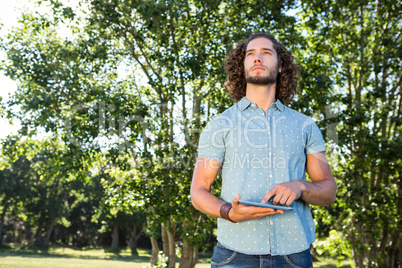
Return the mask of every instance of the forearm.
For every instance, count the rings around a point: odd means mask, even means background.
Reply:
[[[198,210],[204,213],[214,217],[220,217],[220,207],[225,203],[212,194],[210,190],[211,186],[215,179],[219,171],[220,167],[222,163],[218,161],[202,158],[198,158],[194,171],[193,176],[190,192],[191,197],[193,206]]]
[[[311,154],[306,155],[306,169],[309,176],[312,182],[301,181],[304,186],[301,194],[301,198],[308,203],[314,205],[330,205],[334,203],[336,198],[336,194],[337,186],[324,152],[319,153]]]
[[[333,178],[327,178],[316,182],[299,181],[302,185],[302,190],[300,198],[309,204],[319,206],[323,206],[330,205],[334,203],[336,198],[336,191],[337,187],[335,182]]]
[[[208,215],[215,217],[221,217],[220,214],[220,208],[225,202],[219,199],[210,192],[205,189],[191,189],[191,197],[193,206],[198,210]]]

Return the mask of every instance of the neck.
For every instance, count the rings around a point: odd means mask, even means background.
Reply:
[[[257,85],[251,84],[247,84],[246,91],[246,98],[250,101],[255,103],[258,107],[262,108],[265,113],[266,113],[267,109],[271,106],[271,104],[275,102],[276,84],[275,82],[275,84],[264,86]]]

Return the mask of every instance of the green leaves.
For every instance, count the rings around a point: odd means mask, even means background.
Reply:
[[[368,259],[372,263],[376,263],[387,266],[392,265],[393,259],[397,252],[390,247],[398,238],[388,234],[396,232],[395,225],[389,222],[401,222],[400,213],[397,208],[400,194],[397,190],[400,179],[394,171],[402,167],[391,163],[400,163],[399,157],[391,153],[400,143],[400,126],[395,125],[396,118],[400,117],[402,108],[400,104],[401,90],[399,79],[401,75],[400,60],[396,58],[394,53],[400,50],[400,35],[401,25],[393,6],[401,4],[393,0],[385,6],[374,1],[324,1],[320,2],[302,1],[304,25],[312,35],[308,38],[312,50],[330,60],[322,60],[320,64],[327,69],[326,73],[330,81],[327,86],[334,89],[327,92],[333,96],[331,102],[334,107],[339,107],[338,144],[341,154],[338,159],[338,203],[339,211],[332,216],[342,219],[344,226],[338,226],[338,230],[348,237],[351,246],[358,255]],[[356,266],[362,267],[363,263],[355,257]]]

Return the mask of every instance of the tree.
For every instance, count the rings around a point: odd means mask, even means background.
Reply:
[[[90,178],[90,174],[85,172],[99,153],[103,145],[102,138],[110,139],[110,155],[112,163],[119,155],[119,139],[123,139],[123,145],[128,138],[136,140],[136,121],[131,119],[138,109],[141,114],[144,107],[138,102],[139,95],[131,92],[131,83],[129,79],[120,84],[115,80],[117,76],[115,71],[118,64],[102,44],[96,45],[97,41],[90,37],[88,32],[74,35],[71,39],[59,37],[56,33],[58,25],[71,22],[75,15],[70,12],[71,8],[60,6],[58,2],[54,2],[53,10],[54,14],[23,14],[21,21],[22,27],[16,28],[3,47],[7,51],[8,59],[4,65],[5,73],[20,83],[18,89],[8,106],[21,105],[21,110],[13,114],[9,108],[9,117],[15,116],[22,121],[24,126],[21,130],[22,135],[31,136],[38,131],[43,130],[61,138],[60,144],[63,148],[62,156],[69,156],[59,168],[63,168],[84,182]],[[32,209],[40,203],[35,201],[30,204]],[[70,25],[70,30],[74,32],[79,29]],[[52,169],[48,169],[44,176],[50,175]],[[131,130],[126,138],[126,128]],[[42,180],[41,188],[45,187]],[[43,201],[47,199],[38,199]]]
[[[11,205],[19,205],[26,218],[27,224],[35,229],[35,240],[34,244],[37,246],[48,246],[52,232],[59,221],[63,220],[63,216],[68,214],[69,208],[67,203],[67,199],[71,193],[70,182],[76,178],[75,174],[71,173],[67,164],[71,159],[71,155],[65,152],[64,148],[57,140],[47,139],[43,141],[28,140],[24,141],[16,137],[10,137],[3,142],[2,155],[10,167],[2,172],[5,185],[8,189],[4,191],[3,215],[7,212],[7,208]]]
[[[96,247],[103,246],[99,229],[101,229],[101,223],[92,220],[96,213],[96,209],[100,207],[102,198],[104,194],[103,188],[101,184],[101,176],[98,175],[91,172],[90,176],[86,181],[80,180],[75,180],[70,182],[71,186],[70,194],[67,200],[69,208],[69,213],[65,217],[66,221],[56,227],[55,232],[54,241],[64,244],[71,244],[77,247]]]
[[[8,136],[2,143],[2,161],[0,171],[0,207],[2,208],[0,218],[0,244],[2,244],[5,224],[5,219],[7,215],[10,216],[14,214],[19,214],[18,212],[21,208],[21,203],[24,203],[32,194],[30,186],[30,178],[34,175],[30,169],[31,164],[27,157],[26,152],[19,146],[20,142],[16,136]],[[19,215],[14,215],[18,217]]]
[[[401,54],[401,3],[397,1],[389,1],[385,3],[378,1],[302,1],[304,24],[310,35],[311,54],[318,53],[332,68],[331,78],[334,86],[336,103],[327,103],[338,112],[339,127],[338,145],[341,151],[338,161],[336,171],[339,187],[336,207],[341,220],[338,229],[346,236],[352,247],[356,267],[394,267],[396,261],[402,264],[401,243],[401,191],[400,187],[402,162],[397,152],[401,151],[401,123],[402,107],[401,87],[402,83]]]
[[[63,6],[59,1],[51,1],[53,13],[45,14],[23,15],[21,28],[15,30],[4,47],[8,56],[5,66],[6,74],[19,81],[20,86],[11,104],[23,105],[20,116],[29,131],[41,127],[59,136],[68,148],[76,152],[76,161],[92,161],[93,155],[103,152],[109,158],[108,166],[112,168],[117,165],[123,174],[118,178],[121,185],[128,185],[124,193],[136,192],[142,199],[144,212],[155,253],[158,249],[155,239],[158,235],[157,228],[161,228],[160,235],[163,241],[163,251],[169,258],[169,267],[175,265],[177,241],[183,244],[180,267],[193,267],[197,260],[198,249],[205,238],[205,229],[211,226],[212,220],[194,209],[188,196],[198,139],[201,130],[212,116],[231,104],[228,95],[223,89],[224,78],[223,67],[224,58],[234,43],[256,31],[268,31],[277,36],[290,48],[296,48],[301,38],[295,27],[296,20],[284,13],[296,4],[292,1],[271,2],[264,5],[253,1],[161,1],[157,2],[139,1],[94,1],[89,2],[90,13],[80,20],[81,25],[75,27],[76,13],[72,8]],[[73,37],[63,39],[58,36],[55,29],[63,22],[71,26]],[[117,69],[131,66],[136,71],[121,75]],[[109,198],[114,208],[123,200],[119,198]],[[109,145],[102,149],[98,140],[103,137]],[[104,189],[112,189],[116,186],[112,180]],[[135,170],[134,180],[129,175]]]
[[[91,26],[98,29],[97,33],[119,44],[120,53],[141,70],[145,77],[148,85],[148,100],[146,104],[151,107],[149,115],[153,120],[147,122],[152,136],[148,137],[151,148],[144,148],[143,153],[150,165],[145,168],[137,166],[142,171],[147,197],[145,201],[149,222],[162,223],[163,251],[169,259],[169,267],[173,267],[176,258],[175,251],[175,237],[179,229],[185,234],[194,233],[195,222],[209,224],[205,217],[194,210],[187,196],[191,178],[191,166],[195,163],[197,142],[200,131],[215,110],[222,111],[230,102],[222,87],[224,81],[223,64],[224,58],[234,42],[257,30],[267,29],[288,36],[298,36],[293,27],[295,21],[282,13],[292,6],[293,2],[277,2],[262,6],[248,1],[231,2],[189,1],[165,1],[157,2],[135,1],[90,1],[94,11],[90,17]],[[183,239],[182,267],[193,267],[197,259],[197,254],[200,240],[187,234]],[[184,139],[180,141],[175,125],[183,132]],[[289,44],[295,39],[288,39]]]
[[[104,222],[103,229],[112,229],[112,238],[111,249],[118,252],[119,230],[124,229],[127,235],[127,242],[133,255],[138,255],[137,248],[137,242],[143,233],[146,220],[142,208],[143,203],[137,191],[132,190],[138,188],[134,184],[136,183],[135,176],[135,169],[130,172],[125,169],[121,170],[118,165],[108,166],[108,162],[107,157],[103,157],[96,164],[99,170],[100,183],[102,187],[103,193],[101,201],[93,218],[93,221]]]

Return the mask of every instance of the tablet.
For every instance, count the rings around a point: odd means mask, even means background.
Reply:
[[[275,205],[269,202],[265,204],[260,203],[256,202],[247,201],[241,200],[239,200],[239,204],[240,203],[247,206],[252,206],[263,207],[277,209],[286,211],[289,210],[293,210],[293,208],[291,207],[279,205]]]

